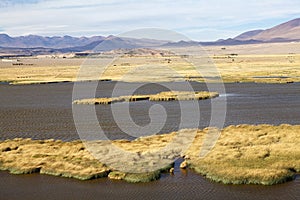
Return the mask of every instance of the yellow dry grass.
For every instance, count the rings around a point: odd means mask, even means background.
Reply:
[[[77,74],[79,68],[83,60],[81,59],[65,59],[59,58],[55,59],[51,58],[37,58],[34,57],[30,58],[21,58],[18,63],[22,63],[24,65],[13,65],[13,63],[1,62],[0,60],[0,72],[1,70],[0,81],[9,82],[13,84],[25,84],[40,83],[57,82],[70,81],[74,81]]]
[[[217,66],[223,78],[224,82],[252,82],[275,83],[282,83],[299,82],[300,78],[300,72],[299,68],[300,64],[300,55],[298,54],[296,55],[286,54],[284,55],[246,55],[228,56],[230,55],[215,56],[213,57],[215,65]]]
[[[113,179],[116,179],[117,174],[123,174],[118,178],[129,182],[146,182],[158,179],[162,171],[170,168],[172,166],[163,166],[163,168],[140,173],[138,171],[135,173],[131,172],[119,172],[110,167],[103,164],[97,159],[86,149],[84,144],[80,141],[64,142],[57,140],[36,140],[16,138],[12,140],[7,140],[0,142],[0,170],[8,170],[14,174],[20,174],[37,173],[74,178],[82,180],[86,180],[94,178],[106,177],[108,176]],[[138,155],[149,152],[149,148],[156,150],[165,146],[172,138],[175,133],[170,134],[160,135],[150,137],[143,137],[133,141],[123,140],[112,141],[112,144],[121,149]],[[88,141],[90,146],[96,146],[97,150],[101,149],[104,153],[98,154],[101,158],[107,156],[107,149],[111,142],[105,141]],[[143,163],[139,166],[132,160],[131,160],[121,155],[114,158],[110,158],[113,162],[117,162],[123,165],[126,163],[130,163],[139,167],[143,167],[147,168],[148,163]],[[166,162],[172,162],[177,154]],[[153,157],[149,157],[150,162]]]
[[[109,168],[99,162],[91,156],[80,141],[66,142],[47,140],[44,141],[27,139],[16,139],[12,140],[8,140],[1,142],[0,147],[1,152],[0,156],[1,170],[8,170],[12,173],[17,174],[39,172],[42,174],[47,174],[59,176],[76,178],[84,180],[99,177],[108,176]]]
[[[220,95],[216,92],[198,91],[194,92],[180,91],[171,91],[167,92],[161,92],[157,94],[153,95],[150,95],[149,100],[152,101],[164,101],[181,100],[200,100],[204,99],[213,98],[218,96]]]
[[[110,63],[111,58],[90,58],[86,63],[84,58],[38,58],[34,57],[30,58],[20,58],[20,62],[24,65],[13,65],[10,63],[0,61],[0,81],[4,81],[16,84],[44,83],[51,82],[76,81],[80,66],[83,65],[85,70],[81,71],[80,81],[85,80],[119,80],[129,82],[156,82],[179,81],[216,81],[216,76],[220,74],[224,82],[252,82],[279,83],[300,82],[300,47],[299,43],[279,43],[274,44],[240,45],[223,47],[219,46],[205,47],[208,56],[204,55],[190,57],[185,57],[173,55],[162,56],[158,55],[148,56],[150,55],[130,57],[127,56],[116,59],[107,68],[105,63]],[[197,52],[204,52],[200,47],[190,47],[187,49],[180,49],[181,52],[189,51],[192,55]],[[199,68],[195,69],[192,64],[196,64]],[[212,70],[215,66],[217,71]],[[195,60],[201,63],[194,63]]]
[[[128,102],[145,100],[154,101],[164,101],[193,100],[199,100],[213,98],[219,96],[219,94],[215,92],[199,91],[195,92],[179,91],[169,91],[167,92],[161,92],[157,94],[141,95],[123,96],[119,97],[103,98],[98,98],[84,99],[76,100],[72,103],[77,104],[110,104],[118,102]]]
[[[201,157],[201,152],[207,150],[208,146],[203,144],[204,138],[209,137],[210,132],[217,129],[209,128],[197,131],[192,143],[188,149],[183,151],[182,146],[190,140],[186,139],[195,131],[187,129],[167,134],[142,137],[133,141],[122,140],[112,141],[112,144],[125,151],[136,154],[136,158],[131,158],[117,154],[113,157],[107,157],[113,161],[122,165],[130,165],[139,168],[146,168],[154,164],[153,161],[158,160],[163,163],[167,163],[180,156],[184,157],[188,166],[211,180],[228,184],[259,184],[270,185],[292,180],[295,174],[300,172],[300,126],[283,124],[279,126],[265,125],[244,125],[230,126],[223,129],[217,143],[205,157]],[[78,178],[83,180],[93,178],[107,176],[113,179],[120,179],[131,182],[144,182],[154,180],[158,178],[161,171],[171,168],[172,164],[157,170],[144,173],[131,173],[115,170],[101,163],[90,154],[79,141],[65,142],[50,140],[45,141],[26,139],[15,139],[0,142],[0,169],[4,170],[8,170],[12,173],[32,173],[37,172],[61,176]],[[98,147],[100,157],[106,157],[109,141],[89,141],[89,145]],[[145,157],[146,163],[138,163],[135,159]],[[165,151],[162,150],[171,142],[174,144]]]
[[[186,152],[187,160],[190,166],[198,172],[215,181],[224,183],[239,184],[259,184],[270,185],[287,181],[292,179],[296,172],[300,173],[300,126],[282,125],[278,126],[264,125],[240,125],[236,126],[230,126],[222,130],[221,135],[217,143],[211,151],[203,158],[199,158],[202,141],[209,129],[206,129],[199,132],[191,148]]]

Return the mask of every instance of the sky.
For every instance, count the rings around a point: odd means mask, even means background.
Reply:
[[[28,35],[30,34],[46,36],[58,36],[69,35],[74,36],[117,35],[125,32],[143,28],[156,28],[165,29],[177,32],[184,35],[191,40],[206,41],[212,41],[220,39],[232,38],[243,32],[256,29],[266,29],[292,19],[300,17],[300,0],[250,0],[246,1],[236,0],[167,0],[163,1],[153,0],[144,1],[138,0],[90,0],[86,1],[78,0],[0,0],[0,33],[4,33],[14,36]]]

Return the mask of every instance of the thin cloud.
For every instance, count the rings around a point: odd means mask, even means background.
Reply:
[[[0,8],[13,6],[16,5],[30,4],[34,4],[39,2],[43,0],[1,0],[0,4]]]
[[[135,29],[149,27],[154,27],[175,30],[187,35],[190,38],[196,40],[215,40],[221,38],[232,37],[241,32],[255,28],[254,24],[259,24],[261,28],[267,28],[280,22],[300,16],[299,8],[300,4],[298,0],[285,1],[281,0],[249,1],[245,2],[236,0],[230,0],[225,2],[220,0],[202,1],[191,0],[181,1],[160,1],[156,0],[152,1],[143,1],[133,0],[125,1],[117,0],[107,1],[91,0],[86,2],[79,0],[37,0],[21,1],[23,0],[12,1],[4,0],[0,5],[0,21],[3,31],[11,35],[39,34],[42,35],[72,35],[77,36],[88,35],[104,35],[117,34]]]

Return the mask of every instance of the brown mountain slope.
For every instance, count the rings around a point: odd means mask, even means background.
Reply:
[[[282,40],[300,40],[300,18],[296,19],[292,20],[278,25],[269,29],[264,30],[262,31],[258,31],[257,34],[251,34],[247,37],[242,37],[240,36],[245,36],[245,33],[241,34],[234,39],[245,40],[258,40],[263,41]]]
[[[234,39],[239,40],[249,40],[247,39],[251,38],[256,35],[264,31],[265,30],[251,30],[253,31],[248,31],[241,34],[234,38]]]

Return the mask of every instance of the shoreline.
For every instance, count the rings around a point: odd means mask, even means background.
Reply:
[[[164,160],[170,164],[156,170],[151,170],[147,173],[135,173],[121,172],[101,163],[90,154],[81,141],[64,142],[57,140],[39,140],[23,139],[5,140],[0,142],[0,160],[1,170],[7,170],[14,174],[38,173],[59,176],[76,178],[82,180],[86,180],[95,178],[108,177],[129,182],[147,182],[155,180],[159,178],[162,172],[168,172],[173,166],[172,160],[176,158],[183,157],[188,167],[203,176],[213,181],[228,184],[250,184],[273,185],[293,180],[296,175],[300,173],[300,149],[298,146],[300,138],[297,134],[300,130],[300,126],[283,124],[278,126],[266,125],[245,125],[229,126],[221,130],[221,135],[213,149],[204,157],[200,158],[198,153],[206,146],[202,144],[206,135],[213,129],[209,128],[198,130],[192,144],[185,152],[181,153],[174,151],[165,156],[171,158]],[[149,156],[149,148],[152,150],[160,150],[177,136],[177,131],[173,133],[143,137],[132,141],[124,140],[120,140],[112,141],[113,144],[124,150],[141,155]],[[128,158],[118,157],[111,162],[127,163],[135,163]],[[186,129],[182,132],[184,137],[189,135],[193,130]],[[150,167],[144,164],[136,164],[136,168],[143,167]],[[97,141],[101,143],[101,147],[105,147],[105,142]],[[154,160],[150,156],[148,160]]]
[[[284,80],[285,78],[281,80],[272,80],[277,78],[270,77],[266,77],[264,78],[255,78],[247,80],[238,79],[236,80],[226,80],[226,79],[219,82],[218,81],[208,80],[183,80],[185,79],[179,80],[161,80],[137,81],[136,80],[130,81],[131,80],[122,81],[120,82],[133,83],[141,82],[146,83],[158,83],[163,82],[161,83],[176,82],[189,82],[206,83],[215,84],[246,83],[269,84],[287,84],[300,83],[300,81],[288,80]],[[60,80],[50,81],[1,81],[0,79],[0,86],[1,84],[8,85],[31,85],[48,84],[69,83],[76,83],[97,81],[100,82],[106,81],[107,82],[116,82],[120,81],[116,79],[104,80],[100,79],[98,80],[80,80],[82,81],[74,80],[64,80],[58,81]]]
[[[268,78],[267,76],[267,78],[260,80],[259,81],[260,77],[257,81],[251,80],[234,80],[230,81],[226,80],[222,80],[221,82],[205,80],[167,80],[147,81],[133,81],[125,80],[127,81],[122,81],[120,82],[129,83],[168,83],[172,82],[176,83],[181,82],[190,82],[203,83],[208,84],[206,83],[213,84],[223,84],[244,83],[265,84],[295,84],[300,83],[300,81],[281,81],[271,80],[274,78]],[[0,85],[14,85],[18,86],[19,85],[23,86],[30,85],[42,85],[68,83],[74,84],[77,83],[84,83],[96,81],[101,82],[119,82],[119,80],[109,79],[111,80],[104,80],[100,79],[98,80],[83,80],[79,81],[75,80],[76,81],[72,80],[50,81],[28,81],[24,82],[6,81],[1,81],[0,79]]]

